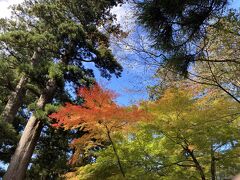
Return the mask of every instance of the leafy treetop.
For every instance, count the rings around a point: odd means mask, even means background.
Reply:
[[[118,105],[113,101],[116,97],[115,93],[109,90],[102,88],[100,85],[96,84],[89,89],[87,88],[80,88],[78,91],[78,96],[84,99],[83,103],[81,105],[77,105],[69,103],[67,103],[62,107],[57,112],[50,115],[50,118],[56,121],[52,126],[59,128],[64,128],[65,130],[74,129],[80,129],[86,133],[78,139],[76,139],[71,143],[76,147],[82,149],[86,148],[88,149],[94,146],[99,145],[104,141],[109,138],[110,133],[119,129],[126,128],[128,124],[132,123],[140,119],[144,113],[141,109],[140,111],[137,106],[130,107],[122,107]]]

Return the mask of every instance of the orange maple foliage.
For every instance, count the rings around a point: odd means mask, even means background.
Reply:
[[[78,91],[78,96],[84,99],[84,102],[80,105],[75,105],[70,103],[66,103],[64,107],[62,107],[55,113],[48,116],[56,122],[52,126],[59,128],[63,128],[66,130],[74,129],[78,128],[86,132],[80,139],[76,139],[72,142],[72,146],[77,150],[78,154],[83,149],[87,147],[93,147],[94,145],[98,145],[107,138],[107,133],[109,133],[124,128],[128,125],[139,120],[143,117],[143,111],[136,106],[126,107],[122,107],[116,104],[113,100],[117,97],[115,93],[109,90],[102,88],[100,85],[96,84],[91,88],[80,88]]]

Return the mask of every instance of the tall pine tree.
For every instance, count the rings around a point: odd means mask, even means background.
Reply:
[[[121,1],[102,0],[100,1],[85,1],[73,0],[69,1],[57,0],[40,0],[38,1],[26,1],[21,5],[14,7],[15,20],[3,20],[2,25],[4,32],[1,36],[1,42],[5,45],[5,49],[14,58],[19,62],[18,67],[29,80],[30,83],[38,93],[36,102],[32,104],[31,108],[32,114],[28,121],[24,130],[17,148],[12,158],[6,174],[3,179],[24,179],[27,168],[37,141],[41,132],[46,114],[45,110],[46,104],[54,102],[63,102],[65,95],[64,88],[67,83],[76,86],[85,86],[92,82],[94,76],[92,70],[88,69],[84,66],[84,62],[92,62],[100,70],[103,77],[110,78],[112,73],[119,77],[122,69],[122,68],[112,55],[109,49],[108,36],[98,29],[104,26],[105,32],[107,34],[116,28],[107,22],[112,22],[113,17],[110,13],[110,8]],[[32,57],[36,52],[40,52],[36,64],[31,63]]]

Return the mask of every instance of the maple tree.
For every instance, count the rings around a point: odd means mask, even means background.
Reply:
[[[101,146],[102,142],[108,140],[112,146],[114,152],[117,158],[118,164],[123,176],[125,176],[117,152],[117,150],[110,134],[120,129],[125,128],[130,124],[143,117],[143,112],[137,106],[127,107],[122,107],[116,104],[113,100],[117,97],[114,92],[103,88],[100,85],[96,84],[90,88],[80,88],[78,91],[78,96],[84,99],[83,103],[79,105],[67,103],[62,107],[55,113],[48,116],[56,122],[51,125],[57,128],[64,128],[65,130],[74,129],[79,129],[85,132],[80,138],[74,139],[71,145],[75,148],[75,152],[71,161],[72,163],[76,162],[82,152],[90,149],[97,146]]]
[[[142,107],[151,114],[152,119],[145,122],[141,122],[127,134],[120,136],[115,136],[114,140],[118,145],[118,150],[126,175],[130,179],[162,179],[166,180],[179,179],[215,179],[229,177],[239,172],[239,142],[239,105],[229,97],[218,92],[209,91],[201,87],[182,85],[177,88],[173,88],[167,89],[161,98],[156,101],[149,101],[142,103]],[[114,160],[114,154],[109,147],[96,153],[98,157],[95,163],[80,167],[76,172],[67,174],[68,179],[74,178],[83,179],[93,179],[97,177],[100,179],[122,179]]]

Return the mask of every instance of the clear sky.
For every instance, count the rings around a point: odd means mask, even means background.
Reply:
[[[240,5],[240,0],[233,0],[231,4],[230,5],[231,8],[234,8],[239,9]]]
[[[139,57],[132,55],[131,52],[127,52],[119,48],[112,47],[114,53],[119,60],[123,66],[124,70],[121,78],[115,78],[114,75],[110,81],[104,80],[106,79],[101,78],[99,72],[95,69],[96,78],[99,82],[105,85],[110,89],[116,91],[119,95],[117,102],[122,105],[128,105],[134,102],[138,101],[142,99],[146,99],[147,97],[146,87],[152,83],[151,77],[153,74],[153,70],[143,64],[135,62]],[[131,17],[131,11],[128,5],[124,5],[114,8],[113,11],[116,15],[117,13],[118,22],[122,25],[125,30],[130,31],[130,38],[137,38],[134,31],[136,27]],[[24,0],[0,0],[0,17],[10,17],[10,12],[8,8],[9,5],[19,3]],[[240,0],[233,0],[229,7],[234,8],[240,8]],[[113,45],[117,43],[113,41]],[[128,41],[129,39],[125,40]]]

